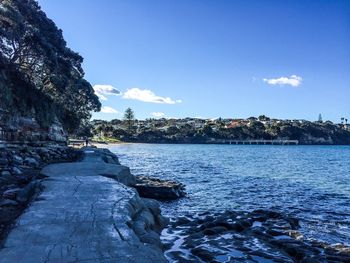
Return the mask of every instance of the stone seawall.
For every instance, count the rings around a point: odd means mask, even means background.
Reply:
[[[168,221],[161,216],[159,206],[155,200],[140,198],[135,189],[131,188],[135,181],[128,168],[119,164],[118,158],[107,150],[91,148],[85,148],[81,162],[53,164],[46,166],[41,173],[49,177],[41,182],[43,190],[28,209],[18,218],[16,225],[9,234],[0,253],[1,262],[167,262],[161,249],[160,232]]]

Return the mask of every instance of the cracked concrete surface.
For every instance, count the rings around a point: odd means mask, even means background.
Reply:
[[[166,262],[163,253],[158,247],[142,243],[133,231],[126,223],[131,220],[130,204],[134,206],[140,199],[135,191],[111,178],[104,177],[100,174],[108,174],[120,179],[126,184],[133,179],[119,178],[121,173],[125,172],[126,167],[119,165],[105,163],[97,152],[87,152],[83,162],[54,164],[46,167],[42,172],[50,177],[43,181],[44,191],[20,217],[15,228],[10,233],[3,247],[0,251],[0,263],[8,263],[23,262],[28,263],[51,262],[155,262]]]

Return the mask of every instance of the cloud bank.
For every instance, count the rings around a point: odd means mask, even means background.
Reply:
[[[107,106],[103,106],[102,108],[101,106],[101,112],[104,113],[110,113],[108,114],[113,113],[119,113],[117,110],[111,107]]]
[[[111,85],[103,85],[97,84],[99,85],[94,85],[93,88],[96,95],[102,100],[107,100],[107,97],[105,96],[113,95],[117,96],[121,94],[120,91],[115,88]]]
[[[152,112],[151,114],[153,117],[160,118],[165,116],[165,113],[161,112]]]
[[[302,82],[302,77],[296,75],[292,75],[289,77],[282,77],[273,79],[268,79],[264,78],[263,81],[271,85],[289,85],[294,87],[298,87]]]
[[[183,101],[179,100],[174,100],[169,97],[162,97],[157,95],[153,92],[151,90],[135,88],[130,88],[132,89],[128,89],[123,95],[123,98],[126,99],[138,100],[140,101],[152,103],[167,104],[171,104],[180,103]]]

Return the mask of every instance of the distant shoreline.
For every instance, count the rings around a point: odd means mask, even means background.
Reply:
[[[192,142],[187,143],[183,143],[165,142],[121,142],[117,143],[91,143],[91,145],[95,146],[98,148],[102,148],[110,146],[124,145],[131,144],[129,145],[136,144],[146,144],[153,145],[151,144],[170,145],[218,145],[237,146],[350,146],[350,144],[306,144],[290,145],[284,144],[286,145],[276,144],[265,144],[267,145],[261,144],[233,144],[213,143],[190,143]]]

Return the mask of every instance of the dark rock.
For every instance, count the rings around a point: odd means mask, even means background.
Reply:
[[[220,226],[217,226],[215,227],[204,229],[203,233],[206,235],[216,235],[226,231],[228,230],[224,227]]]
[[[11,169],[13,174],[18,175],[22,174],[22,173],[21,169],[15,166],[16,167],[12,167],[12,169]]]
[[[168,180],[163,180],[146,176],[138,176],[136,179],[136,183],[134,187],[136,188],[140,196],[143,197],[156,199],[163,200],[173,200],[185,196],[185,187],[183,184]]]
[[[5,157],[1,157],[0,160],[0,165],[4,166],[7,165],[9,164],[7,163],[9,163],[7,158]]]
[[[11,176],[11,173],[8,171],[2,171],[1,174],[2,178],[3,177]]]
[[[7,199],[3,199],[5,200],[1,200],[0,203],[0,207],[13,206],[17,206],[18,204],[19,203],[13,200]]]
[[[281,213],[269,210],[258,210],[251,212],[229,212],[210,214],[206,213],[191,217],[191,221],[184,217],[179,218],[177,223],[176,220],[166,232],[171,235],[179,235],[179,238],[185,238],[178,251],[183,251],[173,260],[181,262],[181,257],[192,258],[198,257],[205,262],[215,262],[215,256],[222,255],[218,261],[231,258],[232,262],[237,258],[237,262],[245,262],[244,259],[254,261],[265,260],[276,262],[350,262],[350,247],[340,244],[332,245],[322,242],[312,242],[308,240],[304,241],[302,233],[297,230],[299,225],[298,219],[292,217]],[[257,221],[262,222],[257,226],[252,228],[252,223]]]
[[[19,188],[12,188],[14,189],[9,189],[3,192],[3,195],[2,193],[3,198],[15,200],[18,193],[21,189]]]
[[[159,234],[152,230],[144,234],[139,237],[141,242],[155,245],[159,247],[161,246],[161,243]]]
[[[235,223],[230,225],[230,229],[238,232],[243,232],[241,231],[245,230],[245,228],[242,224],[238,222],[239,223]]]
[[[146,207],[151,211],[153,215],[157,215],[161,213],[160,207],[158,202],[155,200],[146,198],[142,198],[143,202],[145,206]]]
[[[34,158],[30,157],[26,157],[24,160],[24,163],[28,165],[36,168],[39,167],[39,162]]]
[[[23,163],[23,159],[22,157],[17,155],[13,155],[12,158],[12,163],[16,165],[19,165]]]
[[[201,231],[194,233],[189,236],[191,239],[198,239],[204,237],[204,233]]]
[[[281,236],[286,234],[282,232],[274,229],[269,229],[265,231],[267,232],[266,233],[272,236]]]
[[[187,224],[191,222],[191,220],[186,217],[182,216],[180,217],[178,217],[176,221],[175,221],[173,225],[175,226]]]
[[[23,203],[24,203],[28,202],[35,193],[39,183],[36,181],[32,181],[26,186],[18,192],[16,199],[18,202]]]
[[[192,249],[191,250],[192,253],[200,258],[206,262],[210,262],[213,261],[214,257],[214,255],[208,251],[204,249],[201,247],[197,247]]]

